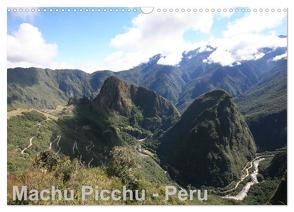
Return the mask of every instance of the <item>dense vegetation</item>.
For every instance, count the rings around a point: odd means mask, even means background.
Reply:
[[[231,67],[223,67],[218,64],[208,64],[202,62],[214,51],[201,51],[198,49],[183,53],[183,57],[178,66],[159,65],[157,62],[161,57],[161,55],[156,55],[147,62],[139,65],[129,70],[117,72],[105,71],[98,71],[91,74],[88,74],[80,70],[56,70],[32,68],[23,69],[23,68],[8,69],[8,102],[9,106],[29,105],[34,107],[43,108],[54,107],[60,103],[65,103],[69,97],[74,97],[79,98],[84,96],[88,97],[92,97],[97,95],[105,79],[111,76],[115,76],[119,78],[154,91],[174,103],[180,111],[184,111],[196,97],[210,90],[217,89],[223,89],[233,96],[237,96],[242,94],[248,90],[254,88],[260,81],[263,76],[272,72],[272,69],[279,67],[280,63],[272,60],[275,56],[280,55],[286,52],[286,48],[279,48],[275,49],[263,49],[265,56],[257,60],[244,62],[242,64]]]
[[[33,201],[12,201],[11,190],[13,185],[27,185],[31,188],[42,189],[53,183],[60,188],[73,188],[78,191],[80,185],[90,185],[111,189],[126,186],[133,189],[146,189],[151,192],[164,193],[164,185],[175,185],[179,187],[178,183],[186,188],[200,187],[210,189],[209,200],[205,202],[193,201],[180,202],[176,197],[167,202],[160,198],[149,198],[145,201],[98,201],[91,199],[83,202],[77,194],[72,204],[285,204],[286,200],[287,168],[285,151],[269,153],[273,155],[260,163],[260,183],[252,187],[246,199],[241,202],[221,198],[220,193],[226,188],[230,188],[240,177],[242,167],[255,156],[254,138],[259,152],[266,154],[265,150],[274,150],[287,145],[287,60],[273,61],[272,58],[285,52],[284,47],[273,50],[264,49],[265,56],[255,61],[250,61],[231,67],[224,68],[219,65],[202,63],[212,51],[194,50],[183,54],[182,60],[178,66],[169,66],[156,64],[162,56],[156,55],[148,62],[122,72],[101,71],[91,74],[87,74],[79,70],[55,70],[32,68],[27,69],[17,68],[8,70],[8,99],[9,113],[13,114],[8,116],[8,204],[69,204],[64,201],[37,202]],[[250,178],[246,178],[235,191],[235,195]],[[202,94],[220,87],[226,91],[213,91],[203,95]],[[169,101],[173,102],[180,111],[185,111],[181,117],[176,108]],[[234,97],[235,104],[229,95]]]
[[[287,142],[287,61],[281,61],[273,68],[270,73],[266,74],[256,86],[237,98],[237,104],[240,105],[241,112],[246,116],[247,122],[253,135],[259,151],[272,150],[286,146]]]
[[[253,159],[256,150],[253,138],[243,118],[227,93],[221,90],[216,90],[207,93],[197,98],[185,112],[182,116],[179,122],[166,132],[160,139],[159,153],[162,159],[171,167],[174,177],[183,184],[190,184],[196,186],[206,185],[207,186],[225,186],[231,181],[239,177],[242,169],[249,160]]]

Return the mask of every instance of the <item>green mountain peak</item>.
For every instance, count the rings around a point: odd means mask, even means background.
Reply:
[[[202,95],[195,100],[186,111],[178,122],[162,136],[159,150],[159,154],[163,160],[170,168],[172,175],[184,184],[201,185],[224,186],[240,176],[241,171],[245,164],[255,156],[256,148],[252,135],[247,125],[235,104],[232,102],[232,98],[225,92],[221,90],[215,90]]]

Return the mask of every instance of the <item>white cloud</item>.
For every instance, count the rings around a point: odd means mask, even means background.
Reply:
[[[273,61],[277,61],[282,59],[286,59],[287,57],[287,51],[286,53],[279,55],[275,56],[273,59]]]
[[[213,13],[198,14],[176,13],[171,13],[167,14],[154,12],[150,14],[142,14],[136,17],[132,22],[132,26],[127,32],[119,34],[112,39],[111,45],[119,50],[106,57],[100,65],[115,70],[124,70],[146,61],[152,56],[159,53],[165,56],[158,61],[158,64],[175,65],[180,62],[183,52],[198,48],[204,50],[208,44],[217,49],[203,62],[212,63],[219,63],[224,66],[230,66],[234,64],[239,64],[244,60],[255,60],[264,56],[263,52],[259,52],[259,48],[270,47],[268,48],[285,47],[287,44],[287,39],[278,37],[275,33],[274,29],[281,24],[286,15],[285,13],[251,13],[234,21],[229,23],[221,38],[211,38],[207,41],[192,43],[185,41],[184,37],[184,33],[189,30],[193,30],[197,32],[209,33],[213,23]],[[233,13],[227,12],[226,14],[219,14],[215,17],[231,16]],[[271,35],[263,33],[266,30],[273,30]]]
[[[256,13],[251,13],[244,17],[238,19],[233,22],[228,24],[227,29],[223,33],[223,38],[212,39],[207,43],[217,49],[203,62],[212,63],[218,63],[224,66],[231,66],[242,61],[247,60],[255,60],[260,58],[264,56],[264,53],[260,52],[260,49],[266,47],[272,48],[283,47],[287,47],[287,38],[279,38],[275,33],[273,29],[280,25],[285,17],[284,13]],[[271,34],[263,33],[266,30],[272,30]]]
[[[107,56],[101,61],[88,64],[75,64],[59,63],[54,60],[57,55],[58,45],[46,42],[38,28],[26,23],[21,25],[16,33],[8,36],[8,63],[9,67],[21,66],[26,67],[32,66],[57,69],[60,68],[77,68],[88,72],[92,72],[98,70],[109,70],[116,71],[125,70],[147,61],[152,56],[159,53],[165,56],[158,60],[160,64],[176,65],[181,60],[183,52],[195,49],[199,47],[201,51],[212,51],[206,46],[209,45],[216,49],[203,63],[218,63],[224,66],[231,66],[245,60],[255,60],[264,56],[264,54],[258,50],[265,47],[274,48],[287,46],[287,38],[279,38],[275,33],[275,28],[281,24],[286,15],[281,13],[252,13],[244,17],[242,17],[230,23],[224,32],[222,37],[216,38],[211,37],[207,40],[195,43],[192,43],[185,40],[184,33],[191,30],[203,33],[209,33],[212,26],[215,14],[211,13],[158,13],[154,11],[152,14],[141,14],[134,18],[132,22],[132,26],[125,32],[117,35],[111,40],[111,46],[118,49]],[[218,17],[224,17],[220,13]]]
[[[11,67],[21,66],[24,67],[32,66],[45,67],[49,67],[53,63],[58,51],[58,46],[55,44],[51,44],[46,42],[38,28],[32,25],[27,23],[22,23],[19,27],[18,31],[11,35],[8,35],[7,42],[7,54],[8,66]]]
[[[256,34],[242,34],[236,35],[232,37],[226,38],[213,39],[209,41],[209,44],[217,49],[207,58],[207,63],[218,63],[224,66],[230,66],[238,62],[249,60],[255,60],[260,58],[264,56],[264,53],[260,52],[260,49],[266,47],[270,48],[285,47],[287,46],[287,38],[280,38],[275,35],[265,35],[254,33]]]
[[[272,29],[280,25],[284,18],[286,17],[286,13],[280,13],[276,12],[276,13],[257,12],[253,13],[253,12],[248,15],[238,19],[231,23],[229,23],[226,31],[224,31],[223,36],[228,37],[240,34],[257,33],[262,32],[265,30]]]
[[[137,65],[147,60],[152,56],[159,53],[165,56],[158,62],[165,64],[175,65],[180,61],[183,51],[191,49],[192,44],[184,40],[183,34],[190,29],[196,32],[209,33],[213,23],[213,13],[206,13],[206,15],[181,13],[160,13],[154,12],[150,14],[141,14],[132,20],[132,27],[125,32],[117,35],[111,40],[111,45],[118,50],[105,58],[101,65],[115,70],[123,70]]]

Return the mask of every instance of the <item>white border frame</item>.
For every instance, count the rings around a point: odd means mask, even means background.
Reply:
[[[0,113],[1,117],[0,126],[1,139],[0,154],[0,206],[1,210],[19,210],[32,212],[41,210],[50,211],[53,209],[64,209],[68,207],[67,210],[79,211],[84,206],[7,206],[7,170],[7,111],[7,78],[6,63],[7,54],[6,49],[7,19],[7,7],[96,7],[152,7],[185,8],[189,7],[206,8],[243,7],[280,8],[288,8],[288,37],[293,36],[293,26],[291,29],[292,16],[292,6],[288,0],[269,0],[265,1],[257,0],[208,0],[204,1],[190,0],[192,1],[184,0],[177,1],[173,0],[122,0],[61,0],[2,0],[0,6],[0,25],[1,29],[0,36],[0,64],[1,66],[0,77],[2,88],[0,94],[1,102]],[[291,37],[288,41],[288,206],[178,206],[174,207],[170,206],[146,206],[142,207],[138,206],[88,206],[86,210],[96,211],[109,209],[126,211],[135,210],[145,211],[167,209],[171,211],[186,210],[194,211],[199,209],[203,211],[223,210],[228,211],[235,211],[262,210],[275,211],[276,209],[283,210],[293,210],[293,192],[290,191],[293,186],[293,171],[291,167],[293,163],[294,155],[293,144],[294,132],[292,120],[294,120],[294,114],[292,110],[294,106],[294,84],[290,82],[294,80],[293,68],[292,46]]]

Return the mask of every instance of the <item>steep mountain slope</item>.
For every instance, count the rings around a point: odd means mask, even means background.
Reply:
[[[271,199],[269,200],[269,204],[276,205],[287,205],[287,175],[286,173],[280,182],[279,185]]]
[[[148,62],[140,65],[129,70],[118,72],[117,71],[116,76],[129,82],[137,85],[142,86],[154,91],[160,95],[168,99],[175,104],[177,101],[185,83],[182,77],[182,71],[179,67],[166,65],[157,64],[158,61],[162,56],[159,54],[150,58]]]
[[[45,176],[43,166],[29,170],[36,155],[43,151],[57,157],[70,156],[71,160],[66,157],[55,172],[49,173],[50,177],[40,188],[44,188],[54,180],[64,187],[80,184],[81,180],[86,184],[90,181],[96,186],[96,181],[101,179],[100,175],[93,175],[99,166],[103,166],[102,184],[118,178],[121,186],[125,184],[158,192],[158,185],[164,191],[163,186],[174,184],[169,178],[169,174],[183,186],[223,186],[240,177],[241,171],[245,164],[255,156],[256,150],[251,131],[260,151],[285,147],[287,140],[287,60],[271,61],[274,56],[284,51],[265,49],[264,59],[251,61],[232,67],[222,67],[217,64],[207,64],[202,61],[215,49],[209,48],[204,51],[195,50],[184,54],[182,62],[176,66],[169,66],[157,64],[162,55],[156,55],[147,62],[129,70],[120,72],[100,71],[90,74],[77,70],[57,70],[30,68],[26,69],[18,68],[8,70],[8,105],[14,107],[25,106],[30,108],[20,110],[20,113],[8,120],[8,170],[19,179],[33,179],[32,187],[39,186]],[[271,161],[269,176],[273,173],[281,177],[286,168],[286,154]],[[276,204],[281,199],[286,200],[286,181],[282,180],[281,185],[271,203]],[[199,96],[180,117],[179,112],[167,99],[177,102],[180,98],[178,106],[184,111],[185,105],[197,96]],[[34,111],[30,107],[43,109],[54,108],[60,104],[65,106],[59,110],[54,110],[50,116],[43,110]],[[246,119],[247,125],[229,94],[238,95],[234,99]],[[77,181],[60,182],[68,175]],[[223,88],[228,92],[217,90],[202,94],[214,88]],[[227,201],[218,197],[216,205]],[[147,149],[145,144],[149,142],[156,145]],[[133,164],[130,168],[123,165],[130,162],[130,157]],[[74,167],[80,171],[71,174]],[[115,173],[106,173],[106,167]],[[158,155],[154,152],[159,143]],[[112,163],[118,167],[108,167]],[[164,169],[159,165],[164,165],[168,172]],[[157,156],[159,156],[162,163],[159,163]],[[260,184],[265,190],[269,188]],[[163,199],[160,203],[167,204]],[[78,172],[80,178],[75,178]],[[196,93],[190,94],[191,89]],[[235,202],[225,202],[231,204]]]
[[[145,64],[142,64],[130,70],[119,72],[103,71],[99,71],[89,74],[79,70],[56,70],[36,68],[20,68],[8,69],[8,106],[30,106],[38,108],[53,108],[60,104],[65,104],[71,97],[80,98],[84,96],[88,97],[92,97],[97,95],[105,79],[110,76],[114,76],[127,81],[130,83],[142,86],[152,90],[174,102],[175,103],[179,97],[179,94],[182,89],[183,81],[178,74],[179,70],[175,67],[155,64],[152,57],[149,62]]]
[[[287,60],[280,60],[277,64],[269,73],[265,74],[258,84],[254,87],[246,92],[237,99],[237,104],[240,105],[240,110],[246,117],[247,122],[253,134],[256,143],[260,151],[269,150],[286,146],[287,142]]]
[[[66,109],[57,114],[46,117],[42,112],[34,110],[17,114],[8,119],[8,153],[9,185],[23,181],[17,176],[21,175],[31,179],[28,186],[42,188],[57,182],[63,187],[67,185],[76,186],[82,183],[95,186],[107,183],[109,189],[126,187],[129,189],[146,190],[158,193],[164,191],[164,186],[174,184],[156,160],[151,156],[142,153],[137,148],[139,142],[136,135],[132,134],[132,130],[141,130],[140,122],[132,122],[132,113],[140,114],[139,120],[144,124],[147,119],[157,129],[169,127],[173,117],[177,118],[179,114],[172,104],[162,97],[144,88],[131,85],[113,76],[105,80],[100,93],[94,101],[88,98],[74,99],[71,105],[64,106],[70,113],[65,113]],[[13,202],[9,191],[9,199],[12,204],[24,204]],[[150,204],[153,200],[148,199],[146,204]],[[120,184],[111,184],[119,180]],[[38,178],[41,172],[43,178]],[[81,175],[75,179],[80,171]],[[45,180],[47,176],[51,180]],[[165,200],[155,200],[160,202]],[[120,107],[122,102],[124,106]]]
[[[191,103],[196,97],[208,91],[216,89],[222,89],[226,91],[233,96],[237,96],[242,94],[255,86],[260,80],[263,76],[271,72],[272,69],[280,65],[279,61],[272,61],[275,56],[283,54],[286,50],[285,48],[278,48],[274,50],[265,48],[261,50],[265,55],[259,59],[255,60],[245,61],[238,65],[230,66],[221,66],[217,64],[213,64],[201,63],[201,69],[193,69],[197,77],[192,77],[187,83],[181,94],[176,105],[180,111],[184,111]],[[188,60],[195,60],[200,56],[205,53],[199,53],[192,57]],[[183,69],[183,73],[188,72],[190,71]],[[194,64],[195,67],[199,67],[199,65]],[[190,70],[192,68],[189,66]]]
[[[90,74],[77,70],[56,70],[33,68],[22,68],[8,69],[8,87],[9,93],[8,102],[10,106],[17,105],[26,105],[43,108],[50,108],[54,107],[58,104],[66,102],[71,97],[75,97],[79,98],[85,96],[89,97],[97,95],[105,79],[110,76],[115,76],[138,86],[142,86],[154,91],[160,95],[166,98],[177,106],[183,112],[196,97],[212,89],[220,88],[225,90],[234,96],[239,95],[245,92],[256,85],[262,76],[270,71],[277,63],[273,58],[286,52],[286,48],[269,49],[269,48],[262,49],[264,56],[258,60],[245,61],[238,65],[222,67],[220,64],[202,62],[216,49],[208,46],[205,50],[198,49],[183,53],[182,61],[177,66],[162,65],[157,63],[163,56],[159,55],[152,56],[149,61],[141,64],[129,70],[117,72],[106,71],[98,71]],[[22,83],[20,79],[25,79]]]
[[[276,154],[270,162],[270,164],[262,173],[263,176],[265,177],[276,178],[280,178],[284,176],[287,171],[287,152],[283,152]]]
[[[55,108],[59,104],[66,104],[66,103],[70,97],[76,97],[80,98],[84,96],[90,96],[94,91],[91,86],[89,82],[89,75],[82,71],[78,70],[57,70],[33,68],[17,68],[13,69],[8,69],[7,75],[8,87],[8,106],[26,106],[40,108]]]
[[[189,184],[199,186],[203,185],[220,186],[224,186],[233,180],[240,176],[241,171],[247,161],[252,159],[255,154],[255,145],[250,131],[240,113],[228,94],[221,90],[215,90],[201,96],[195,100],[185,112],[179,121],[160,138],[159,154],[164,163],[166,163],[170,171],[175,178],[182,183],[187,185]]]
[[[146,89],[142,87],[137,87],[115,77],[108,77],[105,81],[102,87],[98,96],[94,99],[93,103],[93,107],[97,110],[107,113],[115,112],[122,116],[127,117],[132,124],[135,125],[137,124],[145,129],[152,131],[162,129],[166,129],[172,125],[179,117],[179,114],[176,108],[164,98],[158,95],[154,92]]]
[[[56,74],[54,71],[50,70],[32,68],[28,69],[18,68],[13,69],[9,69],[7,74],[8,90],[8,106],[29,106],[45,108],[51,108],[58,104],[65,104],[67,96],[58,88],[59,86],[56,80]]]
[[[115,77],[111,76],[105,80],[99,93],[93,100],[88,98],[83,98],[72,102],[74,109],[74,116],[70,117],[65,116],[57,121],[58,126],[62,126],[54,133],[62,137],[62,141],[58,144],[63,154],[76,158],[82,157],[82,160],[88,163],[92,160],[91,165],[99,164],[106,162],[112,148],[116,146],[132,146],[136,147],[138,140],[146,137],[156,131],[163,130],[171,126],[178,119],[179,114],[175,107],[165,99],[151,91],[141,87],[137,87]]]
[[[271,71],[263,76],[257,85],[247,91],[242,95],[237,98],[237,102],[240,106],[240,109],[249,119],[262,114],[267,113],[275,113],[286,109],[287,105],[287,60],[281,60]]]

